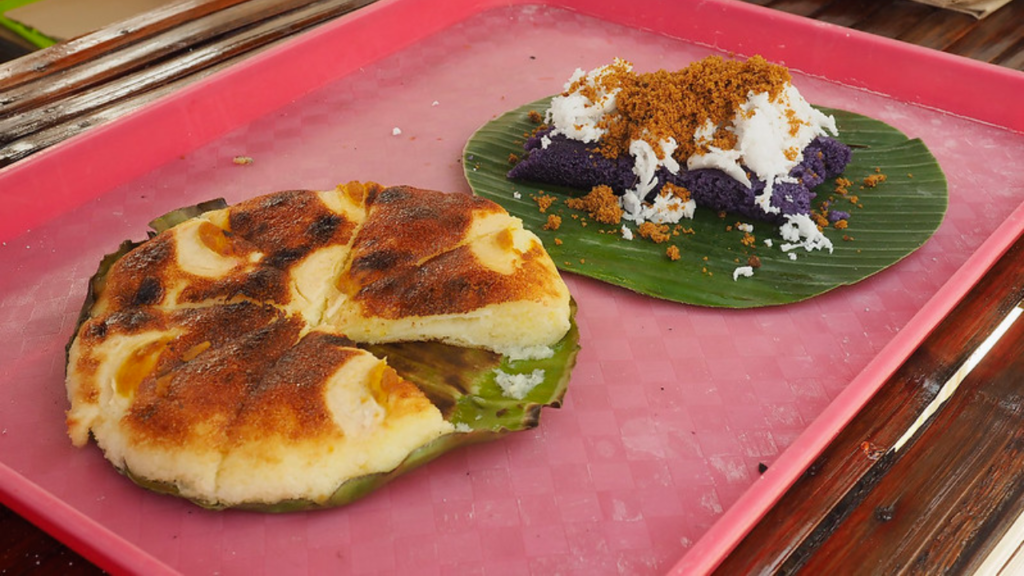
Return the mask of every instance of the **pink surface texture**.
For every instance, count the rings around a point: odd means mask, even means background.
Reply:
[[[1024,152],[1021,117],[1011,117],[1009,88],[1024,86],[1017,75],[731,2],[637,2],[627,11],[611,2],[579,3],[580,8],[456,1],[443,16],[421,0],[385,0],[126,117],[0,172],[4,211],[0,219],[0,404],[0,497],[111,572],[213,574],[619,574],[700,573],[710,570],[885,377],[1024,228],[1024,189],[1017,165]],[[65,435],[64,351],[97,261],[125,238],[143,239],[147,221],[174,208],[221,196],[231,202],[280,189],[330,187],[349,180],[368,180],[467,193],[460,152],[473,131],[505,110],[558,91],[570,73],[626,57],[640,70],[675,69],[722,50],[763,56],[795,66],[795,83],[810,102],[873,116],[925,141],[950,180],[950,210],[936,235],[912,256],[866,281],[793,306],[738,311],[699,308],[659,301],[568,273],[565,277],[578,304],[582,349],[563,408],[543,411],[539,428],[453,452],[345,509],[281,515],[205,511],[186,502],[144,491],[117,474],[94,445],[75,450]],[[923,80],[912,91],[905,78],[888,78],[898,62],[931,62],[933,76],[950,69],[990,90],[978,107]],[[866,75],[868,57],[879,70],[878,86]],[[248,166],[233,163],[236,155],[254,159]]]

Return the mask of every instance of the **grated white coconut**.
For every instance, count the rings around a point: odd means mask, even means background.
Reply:
[[[629,152],[634,159],[633,173],[637,176],[638,180],[636,186],[628,190],[638,197],[643,198],[657,186],[657,180],[656,173],[659,168],[664,167],[672,174],[678,174],[680,166],[672,156],[678,146],[673,137],[657,142],[662,154],[661,158],[650,143],[644,140],[634,140],[630,143]]]
[[[672,224],[677,223],[683,218],[692,219],[696,208],[696,202],[691,199],[684,202],[678,197],[667,193],[656,196],[653,203],[642,202],[639,196],[634,191],[628,191],[618,199],[623,210],[623,219],[639,224],[648,221],[658,224]]]
[[[808,251],[826,249],[832,254],[833,246],[831,240],[824,235],[810,217],[804,214],[785,215],[786,222],[779,227],[782,238],[788,242],[781,245],[782,251],[787,252],[801,247]]]
[[[744,168],[751,171],[766,183],[765,190],[754,199],[766,213],[778,213],[779,209],[770,205],[774,183],[793,180],[787,174],[803,160],[801,152],[788,159],[787,150],[803,150],[816,136],[838,135],[834,118],[815,109],[806,101],[795,86],[789,83],[775,101],[771,101],[767,92],[749,94],[746,102],[740,106],[730,124],[722,128],[734,133],[737,139],[735,146],[727,151],[710,145],[707,154],[693,154],[687,161],[688,169],[717,168],[748,187],[752,186]],[[709,122],[694,134],[694,141],[699,144],[708,144],[719,128]],[[793,119],[797,120],[797,131],[793,131]]]
[[[752,277],[754,273],[752,266],[741,266],[734,269],[733,274],[733,280],[736,281],[740,276],[747,277]]]
[[[513,398],[517,400],[523,399],[531,391],[544,380],[545,372],[543,369],[535,369],[529,374],[510,374],[495,368],[496,382],[501,389],[504,396]]]
[[[598,126],[598,122],[616,109],[616,96],[621,89],[617,88],[606,90],[601,81],[604,76],[617,70],[632,71],[632,65],[621,59],[616,58],[613,63],[594,69],[588,73],[578,68],[564,86],[565,93],[553,98],[545,115],[545,122],[554,127],[549,136],[560,135],[586,143],[597,142],[607,131]],[[581,80],[585,80],[583,86],[596,95],[596,99],[592,99],[583,92],[582,88],[574,91],[570,91],[574,84]],[[546,148],[551,143],[549,139],[542,138],[542,146]]]
[[[555,352],[552,347],[540,345],[528,346],[505,349],[503,353],[507,356],[509,360],[515,361],[520,360],[532,360],[545,359],[553,357]]]

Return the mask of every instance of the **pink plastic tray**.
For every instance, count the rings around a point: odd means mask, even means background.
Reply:
[[[1024,187],[1018,161],[1024,156],[1024,114],[1013,98],[1024,91],[1021,74],[726,0],[553,1],[539,5],[499,0],[452,0],[440,8],[427,0],[382,0],[123,118],[0,171],[0,337],[0,499],[112,573],[605,574],[701,573],[713,568],[912,349],[1024,229]],[[642,70],[676,68],[718,51],[762,55],[796,69],[795,82],[811,102],[872,115],[926,141],[947,173],[951,208],[937,234],[919,252],[871,279],[798,305],[747,311],[701,309],[658,301],[572,275],[566,277],[578,303],[583,348],[563,409],[544,411],[539,429],[452,453],[346,509],[275,516],[238,512],[211,512],[136,488],[107,465],[96,446],[75,450],[64,434],[63,351],[97,260],[126,237],[142,239],[147,220],[178,206],[220,196],[232,201],[284,188],[326,188],[350,178],[465,192],[460,150],[473,131],[498,113],[556,91],[575,67],[590,68],[624,56]],[[239,154],[255,159],[248,167],[231,162]]]

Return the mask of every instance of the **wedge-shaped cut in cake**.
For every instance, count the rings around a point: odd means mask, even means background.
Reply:
[[[281,192],[245,201],[227,209],[227,229],[256,246],[266,255],[266,266],[287,272],[287,285],[280,288],[287,294],[274,301],[292,312],[300,314],[311,324],[319,324],[328,301],[338,296],[331,280],[340,274],[358,231],[365,221],[367,196],[379,190],[379,185],[352,183],[334,190],[317,192],[301,191]]]
[[[415,202],[422,192],[404,188],[391,188],[378,195],[371,205],[367,222],[353,246],[350,264],[338,283],[343,297],[337,301],[328,320],[352,338],[372,343],[414,340],[437,340],[458,345],[480,347],[515,355],[517,350],[556,343],[569,328],[569,293],[539,239],[496,205],[486,200],[456,201],[459,197],[445,194],[427,195],[428,202]],[[432,238],[431,244],[421,241],[426,237]]]
[[[94,313],[134,306],[154,306],[170,309],[182,306],[241,300],[272,302],[304,317],[310,322],[319,322],[327,298],[332,295],[330,282],[324,282],[323,277],[336,277],[365,215],[365,186],[354,184],[328,192],[296,191],[278,192],[246,201],[232,207],[208,212],[182,223],[142,244],[114,264],[94,307]]]
[[[167,311],[154,308],[130,308],[86,321],[69,353],[68,389],[71,405],[67,419],[71,438],[76,445],[84,445],[90,430],[113,465],[153,481],[173,482],[184,496],[196,496],[214,493],[226,433],[243,402],[247,390],[264,370],[297,341],[305,324],[273,307],[244,302],[228,305]]]
[[[412,351],[412,366],[430,366],[430,354],[449,352],[444,365],[462,370],[471,357],[484,368],[464,380],[476,383],[508,357],[562,343],[571,329],[570,294],[539,240],[496,204],[475,197],[399,187],[352,183],[331,191],[287,191],[254,198],[229,207],[200,211],[127,250],[94,280],[79,328],[69,348],[66,386],[70,403],[66,421],[73,444],[83,446],[93,436],[109,461],[143,486],[176,494],[210,507],[260,507],[297,502],[312,506],[344,503],[362,494],[379,479],[422,463],[432,451],[459,444],[445,439],[472,431],[465,422],[450,422],[459,398],[475,391],[454,387],[428,369],[416,382],[452,391],[441,410],[422,389],[365,348],[382,343],[430,344]],[[559,401],[577,349],[573,335],[552,378],[553,403]],[[499,401],[487,433],[508,428]],[[525,426],[536,425],[535,409],[516,399]],[[468,355],[444,345],[481,349]],[[352,481],[350,493],[338,491]]]
[[[383,361],[356,347],[351,340],[317,330],[301,336],[305,323],[272,307],[245,303],[133,315],[119,314],[92,321],[76,350],[74,382],[99,381],[110,385],[75,389],[70,392],[81,400],[96,394],[105,414],[93,409],[93,403],[79,401],[67,420],[77,443],[84,442],[91,427],[107,457],[119,467],[151,482],[174,485],[181,495],[228,502],[274,502],[301,494],[313,501],[325,501],[338,487],[337,478],[390,471],[412,450],[454,429],[416,387],[400,378]],[[81,372],[94,363],[100,369],[93,380]]]
[[[249,395],[228,433],[228,446],[220,467],[217,498],[222,501],[251,502],[272,502],[292,499],[298,493],[313,501],[324,502],[338,489],[338,478],[354,478],[393,470],[415,449],[455,430],[414,385],[404,380],[382,360],[356,348],[347,339],[328,333],[314,331],[308,334],[269,370]]]

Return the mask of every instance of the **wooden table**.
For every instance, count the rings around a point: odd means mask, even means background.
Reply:
[[[30,53],[0,66],[0,165],[8,165],[75,134],[109,120],[288,37],[367,4],[373,0],[194,0],[181,2],[42,51]],[[839,516],[856,515],[895,465],[882,459],[849,461],[841,474],[805,477],[729,558],[722,573],[757,570],[789,571],[807,562],[827,570],[827,559],[851,553],[849,545],[865,528],[850,523],[840,528]],[[983,20],[903,0],[747,0],[753,3],[1013,69],[1024,71],[1024,0],[1015,0]],[[951,372],[1024,296],[1024,240],[1020,240],[922,348],[894,378],[904,377],[922,365]],[[0,572],[7,574],[47,573],[94,574],[102,571],[7,508],[0,506]],[[974,549],[967,559],[947,558],[934,566],[964,569],[997,540],[1023,507],[989,490],[972,504],[977,522],[964,525],[964,537],[972,536]],[[1024,332],[1019,326],[999,341],[970,385],[1024,388]],[[863,439],[866,430],[854,426],[830,448],[833,461]],[[1010,466],[990,482],[1016,494],[1019,473]],[[1020,451],[1019,432],[1003,427],[1003,439],[988,448]],[[889,410],[907,398],[884,395],[867,410]],[[878,504],[867,516],[880,523],[891,520],[893,512]],[[178,40],[171,42],[137,42],[158,37]],[[978,443],[993,435],[975,432]],[[929,465],[923,456],[916,464]],[[820,547],[828,554],[814,555]]]

